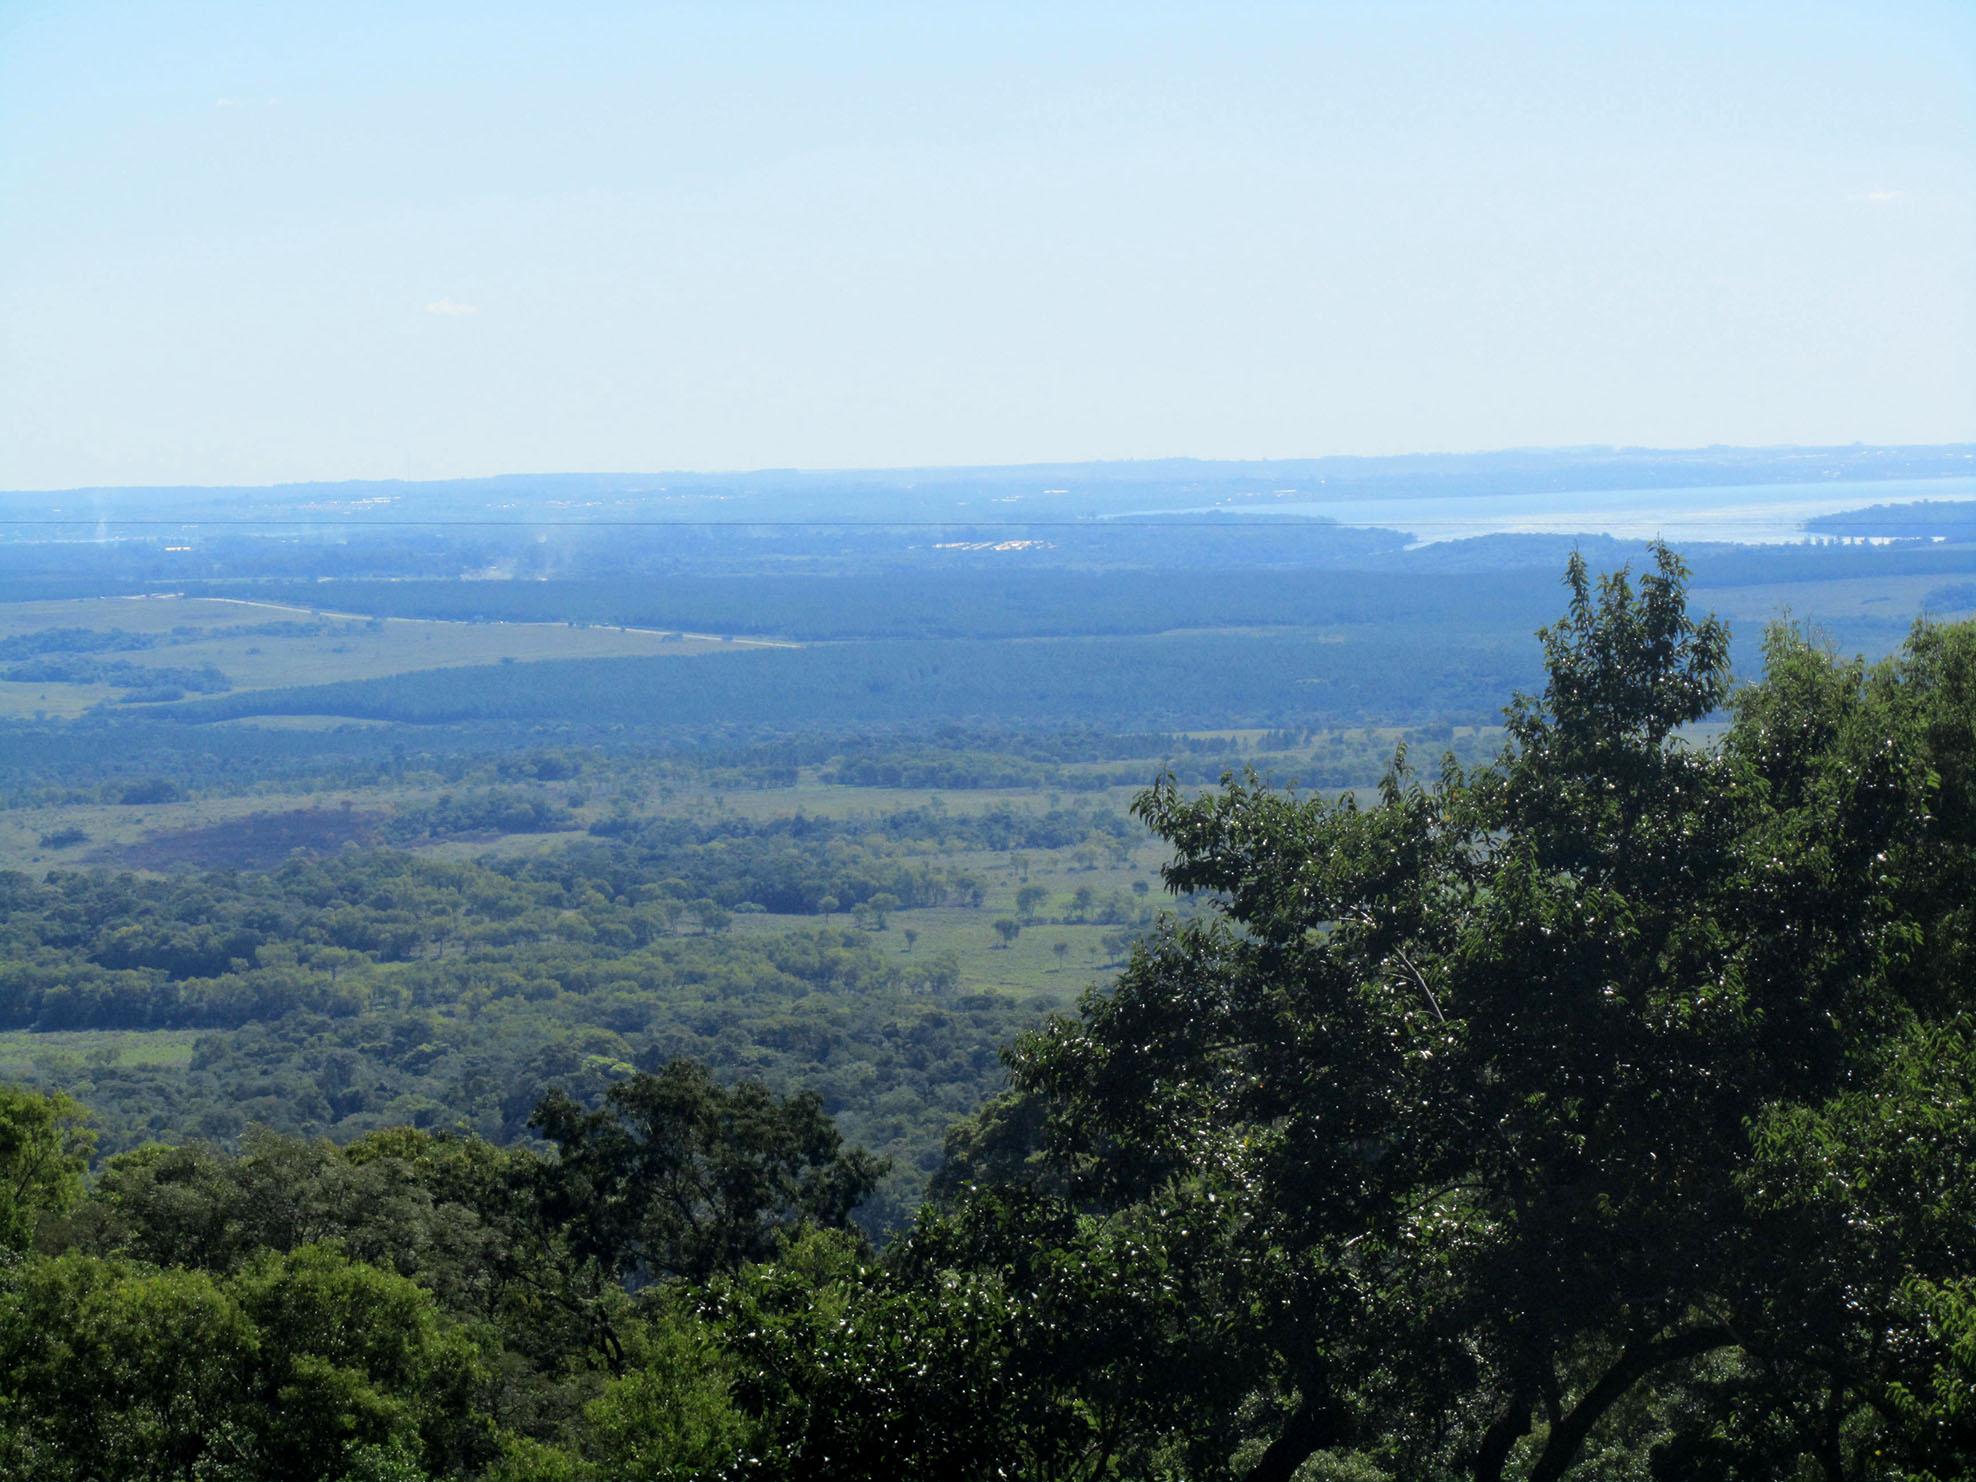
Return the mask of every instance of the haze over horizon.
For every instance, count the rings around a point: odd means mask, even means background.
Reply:
[[[744,478],[770,476],[850,477],[859,475],[956,474],[1026,470],[1122,469],[1184,465],[1234,469],[1359,462],[1377,464],[1409,460],[1460,461],[1531,455],[1612,454],[1670,458],[1697,454],[1842,453],[1855,449],[1879,449],[1918,453],[1960,453],[1976,444],[1958,439],[1909,443],[1848,442],[1749,444],[1722,442],[1679,447],[1613,443],[1593,443],[1464,448],[1418,448],[1366,453],[1320,452],[1246,456],[1201,456],[1185,453],[1083,458],[993,459],[963,463],[780,464],[623,467],[542,467],[406,476],[387,473],[356,473],[317,478],[306,473],[260,480],[130,481],[116,483],[0,485],[0,494],[53,494],[107,490],[271,490],[352,484],[431,485],[537,479]],[[1959,472],[1914,475],[1923,478],[1956,478]]]
[[[1942,444],[1976,436],[1976,11],[1964,5],[1385,6],[918,9],[892,6],[292,7],[167,3],[134,10],[86,1],[0,11],[0,406],[0,489],[451,478],[529,471],[949,467],[1179,457],[1255,459],[1513,447]]]

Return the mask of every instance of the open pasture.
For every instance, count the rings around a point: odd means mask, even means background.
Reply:
[[[87,656],[139,671],[156,671],[162,688],[170,686],[170,671],[217,669],[234,691],[279,688],[305,678],[316,683],[380,678],[424,670],[560,659],[701,656],[749,646],[711,636],[545,622],[473,622],[409,618],[383,618],[232,598],[149,596],[0,603],[0,644],[74,630],[129,638],[130,647],[90,650]],[[69,717],[128,695],[130,683],[3,678],[19,659],[0,664],[0,718]],[[41,657],[67,657],[60,649]]]
[[[318,793],[203,797],[158,804],[68,803],[0,810],[0,869],[38,870],[95,866],[155,870],[185,868],[266,867],[278,839],[284,856],[289,848],[335,849],[381,817],[376,792],[326,791]]]
[[[190,1064],[194,1043],[202,1031],[178,1029],[136,1030],[109,1029],[72,1031],[0,1031],[0,1078],[25,1076],[38,1065],[73,1059],[87,1065],[112,1065],[181,1070]]]

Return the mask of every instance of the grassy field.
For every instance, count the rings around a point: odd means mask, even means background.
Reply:
[[[943,861],[976,875],[988,888],[981,908],[941,907],[893,911],[883,932],[873,932],[873,941],[886,951],[923,957],[952,953],[961,966],[961,993],[989,992],[1027,998],[1041,995],[1065,1007],[1093,981],[1111,977],[1120,956],[1108,942],[1122,929],[1117,924],[1071,920],[1076,890],[1086,887],[1099,901],[1118,893],[1135,907],[1171,905],[1157,874],[1168,853],[1161,842],[1148,838],[1133,848],[1129,860],[1081,864],[1075,850],[1031,851],[1014,860],[1007,854],[968,852],[942,856]],[[764,913],[735,915],[730,929],[738,934],[769,936],[817,925],[819,918]],[[1015,892],[1024,885],[1039,886],[1049,893],[1012,943],[1003,946],[993,924],[999,919],[1020,919]]]
[[[194,1044],[201,1030],[103,1030],[99,1031],[0,1031],[0,1080],[32,1071],[36,1063],[71,1058],[87,1063],[100,1060],[122,1065],[182,1069],[190,1063]]]
[[[124,865],[117,853],[160,838],[224,825],[246,826],[248,821],[266,815],[317,808],[334,815],[345,809],[374,811],[380,803],[376,794],[332,791],[300,795],[213,797],[159,805],[71,804],[0,811],[0,868],[23,869],[74,868],[92,864]],[[83,836],[71,842],[53,842],[69,831]]]
[[[700,656],[759,645],[759,641],[726,641],[716,636],[544,623],[476,623],[412,619],[377,619],[229,599],[142,597],[0,604],[0,640],[51,630],[78,628],[139,633],[169,640],[157,646],[102,655],[146,669],[216,667],[239,690],[281,688],[305,678],[311,683],[371,679],[430,669],[557,659]],[[69,717],[121,696],[125,690],[114,685],[0,680],[0,717]],[[275,624],[293,632],[232,632]]]

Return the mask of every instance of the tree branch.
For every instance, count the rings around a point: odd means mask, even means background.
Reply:
[[[1473,1470],[1474,1482],[1499,1482],[1511,1451],[1517,1442],[1530,1431],[1533,1397],[1527,1389],[1518,1389],[1505,1410],[1487,1429],[1477,1450]]]
[[[1305,1461],[1318,1450],[1339,1444],[1347,1439],[1347,1426],[1339,1408],[1324,1389],[1307,1389],[1298,1406],[1283,1429],[1245,1476],[1242,1482],[1289,1482]]]
[[[1614,1366],[1551,1428],[1544,1447],[1529,1474],[1528,1482],[1558,1482],[1571,1466],[1588,1435],[1605,1413],[1648,1373],[1667,1364],[1691,1358],[1735,1342],[1726,1327],[1714,1326],[1689,1330],[1643,1344],[1628,1346]]]

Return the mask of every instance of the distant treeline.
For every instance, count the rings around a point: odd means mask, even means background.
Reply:
[[[155,785],[170,781],[176,793],[238,793],[280,780],[329,788],[409,784],[473,788],[570,779],[599,761],[621,776],[626,767],[655,769],[652,778],[738,789],[794,785],[802,768],[824,767],[826,780],[849,785],[971,788],[1044,785],[1068,788],[1144,785],[1165,765],[1184,779],[1209,781],[1251,762],[1277,778],[1343,786],[1370,782],[1390,756],[1392,740],[1386,731],[1346,733],[1305,726],[1261,737],[1263,754],[1314,748],[1320,753],[1301,771],[1217,734],[1195,736],[1168,731],[1110,731],[1081,722],[1045,727],[904,722],[887,728],[741,739],[618,731],[608,736],[572,720],[553,725],[496,721],[410,727],[351,724],[319,730],[268,729],[249,724],[194,726],[108,711],[69,722],[0,724],[0,799],[15,805],[155,801]],[[1445,728],[1414,731],[1414,741],[1440,745]]]
[[[226,692],[232,685],[228,677],[214,665],[188,666],[147,665],[121,659],[101,658],[90,655],[57,653],[0,667],[0,681],[19,683],[50,683],[115,686],[138,691],[125,699],[177,699],[186,693],[210,694]]]
[[[117,628],[53,627],[0,639],[0,661],[11,661],[55,654],[74,655],[113,652],[143,651],[162,647],[248,637],[294,638],[357,630],[357,625],[349,622],[289,620],[219,626],[178,625],[165,632],[144,632]]]
[[[32,792],[52,801],[118,801],[126,783],[165,775],[195,789],[247,789],[277,778],[356,784],[391,780],[409,771],[437,771],[443,780],[458,781],[477,760],[539,740],[531,728],[508,725],[465,725],[408,734],[359,725],[308,731],[241,726],[192,727],[155,718],[157,713],[108,710],[67,721],[0,721],[0,788],[12,801]]]
[[[1806,521],[1806,528],[1816,533],[1840,537],[1938,537],[1951,542],[1976,542],[1976,501],[1927,500],[1893,504],[1876,504],[1860,509],[1818,516]]]
[[[989,789],[1055,787],[1074,791],[1141,787],[1151,780],[1147,761],[1065,766],[1007,754],[926,746],[888,751],[866,749],[839,758],[821,772],[819,780],[840,785],[885,788]],[[1214,784],[1229,773],[1250,769],[1274,785],[1307,788],[1347,788],[1372,783],[1392,757],[1395,743],[1384,736],[1364,731],[1333,733],[1320,738],[1312,751],[1263,750],[1234,754],[1224,744],[1162,758],[1158,765],[1184,785]],[[1451,726],[1414,727],[1404,735],[1410,746],[1456,751],[1463,761],[1488,760],[1500,743],[1483,738],[1454,736]]]

